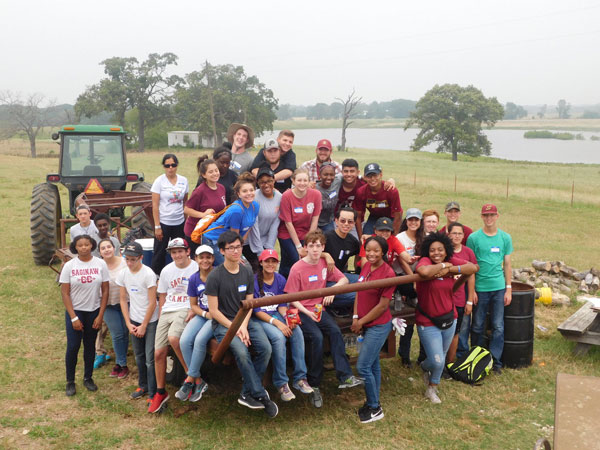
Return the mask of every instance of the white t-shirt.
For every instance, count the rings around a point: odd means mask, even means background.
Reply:
[[[86,262],[82,261],[77,257],[70,260],[65,264],[61,272],[59,280],[60,284],[70,284],[70,295],[73,307],[76,310],[89,312],[94,311],[100,307],[102,293],[101,288],[102,282],[109,282],[109,272],[106,263],[102,260],[93,256],[91,260]]]
[[[160,274],[157,293],[166,293],[166,299],[161,312],[169,312],[184,309],[190,309],[190,304],[187,292],[189,281],[192,275],[199,270],[198,265],[195,261],[190,260],[190,264],[185,268],[181,269],[176,266],[175,261],[164,267]]]
[[[120,287],[116,284],[116,280],[120,272],[124,270],[127,266],[125,260],[119,257],[120,264],[116,268],[112,269],[109,268],[109,278],[110,276],[109,284],[109,288],[108,305],[116,305],[120,303]]]
[[[415,255],[415,248],[416,242],[409,238],[405,230],[396,236],[397,238],[405,248],[407,252],[411,257]],[[393,268],[396,273],[404,273],[404,271],[397,259],[393,263]],[[416,262],[410,267],[414,270],[416,266]]]
[[[130,319],[138,323],[142,323],[145,317],[149,303],[148,294],[147,290],[156,285],[156,275],[153,270],[143,264],[141,268],[137,273],[132,273],[128,267],[122,270],[117,277],[116,284],[126,288],[129,296],[129,313]],[[158,320],[158,304],[149,322],[150,323]]]
[[[177,175],[177,180],[174,186],[164,173],[155,180],[151,188],[152,193],[160,194],[159,209],[159,214],[160,222],[166,225],[175,226],[184,223],[183,200],[189,190],[188,181],[184,176]]]
[[[70,241],[72,242],[77,236],[86,234],[92,237],[97,243],[101,240],[99,236],[99,232],[92,219],[90,225],[86,227],[82,227],[80,223],[75,224],[69,229],[70,235]],[[99,256],[98,254],[94,256]]]

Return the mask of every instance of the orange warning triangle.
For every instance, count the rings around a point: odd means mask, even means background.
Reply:
[[[99,183],[97,179],[93,178],[92,177],[88,183],[84,191],[86,194],[97,194],[104,193],[104,190],[100,183]]]

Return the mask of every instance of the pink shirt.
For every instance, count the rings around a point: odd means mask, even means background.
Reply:
[[[387,288],[371,289],[357,292],[357,315],[361,318],[368,314],[374,307],[378,305],[382,297],[392,299],[395,289],[395,285]],[[362,270],[358,281],[359,283],[384,279],[395,277],[395,273],[389,265],[385,263],[373,271],[371,271],[371,263],[367,262]],[[364,326],[369,327],[376,325],[384,324],[392,320],[391,312],[388,307],[380,316]]]
[[[281,221],[278,233],[278,237],[282,239],[289,239],[290,235],[284,222],[290,222],[293,224],[299,239],[303,240],[310,229],[310,225],[313,217],[319,217],[322,206],[322,199],[321,194],[318,190],[309,188],[306,194],[303,198],[297,198],[291,189],[283,193],[280,206],[279,217]]]
[[[317,264],[310,264],[301,259],[292,266],[288,278],[284,291],[290,293],[325,288],[328,281],[337,282],[345,276],[336,268],[329,274],[327,270],[327,265],[324,259],[320,258]],[[322,302],[323,297],[301,300],[301,304],[310,310],[315,305]]]
[[[196,211],[203,212],[209,209],[213,209],[215,213],[221,211],[226,205],[226,194],[225,187],[217,182],[217,190],[210,189],[207,184],[203,182],[195,189],[186,204],[186,207],[196,210]],[[190,237],[199,219],[200,218],[188,217],[185,223],[184,230],[184,234]]]

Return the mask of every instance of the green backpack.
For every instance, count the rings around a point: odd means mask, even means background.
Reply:
[[[453,363],[447,365],[448,372],[453,379],[472,385],[481,383],[491,370],[493,365],[493,359],[491,353],[486,349],[479,346],[475,346],[470,349],[469,353],[458,359]]]

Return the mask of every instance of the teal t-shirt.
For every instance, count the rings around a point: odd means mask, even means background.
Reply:
[[[505,289],[506,283],[503,270],[504,257],[511,254],[513,251],[512,240],[510,235],[502,230],[498,229],[496,235],[492,236],[486,235],[481,228],[470,235],[466,245],[473,250],[480,268],[476,275],[475,282],[475,289],[479,292],[490,292]]]

